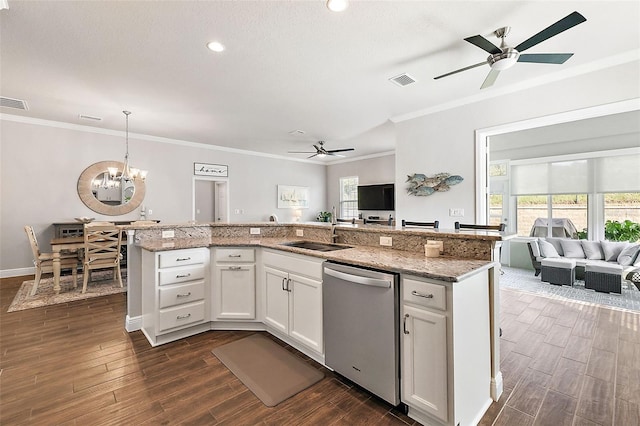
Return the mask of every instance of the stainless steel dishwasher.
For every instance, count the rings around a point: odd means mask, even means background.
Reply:
[[[325,350],[325,364],[336,372],[352,381],[386,401],[396,406],[400,403],[399,392],[399,304],[398,275],[339,264],[326,262],[323,274],[323,319]]]

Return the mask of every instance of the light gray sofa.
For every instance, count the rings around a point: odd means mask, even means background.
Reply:
[[[640,244],[623,242],[581,240],[551,237],[539,238],[528,243],[531,260],[534,267],[536,277],[541,273],[541,261],[546,258],[565,259],[575,261],[575,279],[585,279],[585,269],[595,274],[611,274],[611,271],[618,271],[623,280],[631,272],[640,270]]]

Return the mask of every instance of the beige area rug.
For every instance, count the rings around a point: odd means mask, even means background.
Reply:
[[[126,292],[126,269],[121,269],[124,288],[120,287],[118,281],[113,279],[111,270],[98,271],[92,272],[91,280],[88,284],[86,293],[82,294],[82,285],[83,275],[78,273],[77,288],[73,288],[72,276],[62,276],[60,283],[61,291],[56,295],[53,289],[53,278],[42,278],[35,296],[29,296],[35,280],[24,281],[6,312],[11,312],[57,304],[66,303],[73,301]]]
[[[219,347],[212,351],[215,356],[267,406],[272,407],[314,384],[323,378],[324,374],[270,339],[259,334],[254,334],[250,336]]]

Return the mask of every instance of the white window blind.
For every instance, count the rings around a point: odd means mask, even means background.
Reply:
[[[614,156],[575,160],[519,164],[511,166],[511,195],[569,194],[616,192],[640,192],[640,154],[627,154],[622,156]]]
[[[600,193],[615,192],[640,192],[640,153],[634,155],[630,155],[609,157],[605,157],[594,159],[595,171],[595,190]]]

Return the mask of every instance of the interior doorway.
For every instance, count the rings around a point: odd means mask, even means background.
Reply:
[[[194,176],[193,183],[193,199],[192,220],[199,223],[218,222],[228,223],[229,214],[228,191],[228,180],[219,178],[212,177]]]

